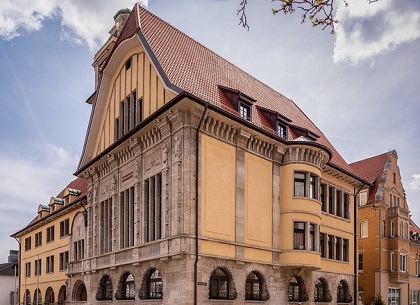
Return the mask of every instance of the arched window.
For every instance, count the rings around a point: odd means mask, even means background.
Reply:
[[[360,233],[361,231],[360,236],[363,237],[368,237],[368,222],[366,221],[362,221],[364,222],[361,222],[360,229]]]
[[[111,278],[107,275],[104,275],[101,280],[100,283],[99,289],[97,293],[96,298],[98,300],[112,300],[113,294],[113,289],[112,282]]]
[[[348,303],[352,302],[352,298],[349,291],[349,287],[347,282],[343,280],[341,280],[337,288],[337,302],[344,303]]]
[[[122,299],[129,300],[134,300],[135,296],[135,284],[133,275],[131,273],[127,273],[124,277],[122,284]]]
[[[252,273],[249,273],[246,280],[245,295],[245,299],[248,300],[261,300],[262,286],[263,282],[260,276],[255,272],[250,272]]]
[[[216,268],[212,273],[210,279],[210,299],[229,299],[229,277],[226,271],[220,268]]]
[[[25,293],[25,305],[31,305],[31,298],[30,291],[27,289]]]
[[[58,305],[63,305],[66,299],[66,286],[64,285],[62,286],[61,287],[59,291],[58,298]]]
[[[302,290],[302,281],[299,277],[295,276],[293,276],[289,283],[289,295],[288,300],[291,301],[301,301],[303,300],[302,295],[303,297]]]
[[[315,284],[315,289],[314,294],[315,298],[315,302],[328,302],[332,300],[329,297],[328,289],[328,285],[326,280],[322,278],[318,278]]]
[[[158,269],[154,269],[149,272],[147,279],[147,298],[150,299],[162,299],[163,293],[163,283],[161,274]]]
[[[37,289],[34,294],[33,303],[34,305],[38,304],[36,305],[42,305],[42,297],[40,289]]]

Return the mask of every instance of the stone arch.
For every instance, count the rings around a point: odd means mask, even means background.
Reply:
[[[85,285],[82,281],[81,282],[80,280],[75,283],[73,291],[73,295],[72,299],[75,301],[87,301],[87,291]]]
[[[314,298],[315,302],[330,302],[332,301],[332,297],[328,282],[325,278],[321,277],[316,280],[314,290]]]
[[[96,300],[112,300],[113,294],[113,288],[112,281],[111,277],[107,274],[104,274],[99,281],[98,288],[98,290],[96,294]]]
[[[337,302],[340,303],[351,303],[353,300],[352,295],[351,297],[349,286],[346,280],[342,280],[339,283],[338,287],[337,285]]]
[[[142,278],[141,286],[140,288],[139,295],[138,295],[140,299],[161,299],[163,296],[163,277],[161,274],[160,270],[154,267],[152,267],[147,269]],[[156,287],[155,291],[151,291],[150,287],[150,277],[155,274],[156,274],[157,271],[159,276],[160,274],[160,279],[161,279],[160,283],[157,283],[158,286]]]
[[[30,289],[26,289],[24,297],[24,304],[27,305],[31,305],[31,294],[29,290]]]
[[[263,301],[267,301],[270,297],[268,290],[267,285],[266,279],[262,272],[261,272],[257,270],[253,270],[249,273],[248,273],[245,284],[246,292],[245,290],[245,294],[247,297],[247,289],[249,289],[249,281],[250,275],[254,274],[259,278],[260,284],[260,296],[257,298],[248,298],[246,297],[246,299],[254,299]]]
[[[289,301],[296,301],[305,302],[309,300],[309,298],[303,278],[299,275],[293,275],[289,281],[288,284],[289,297]],[[295,287],[297,287],[298,291],[299,292],[296,292]]]
[[[35,290],[33,300],[33,305],[42,305],[42,295],[40,290],[39,288]]]

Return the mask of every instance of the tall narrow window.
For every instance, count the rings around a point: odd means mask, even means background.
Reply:
[[[304,250],[305,248],[305,227],[306,223],[302,222],[295,222],[294,225],[294,249],[297,250]]]
[[[336,237],[335,240],[335,259],[338,260],[342,260],[342,238],[338,237]]]
[[[149,274],[147,278],[147,297],[150,299],[162,299],[163,295],[163,283],[161,274],[158,269],[153,269]]]
[[[60,238],[63,237],[68,236],[69,234],[69,219],[66,219],[60,222]]]
[[[54,271],[54,256],[52,255],[53,256],[48,256],[46,259],[46,273],[53,273]]]
[[[334,214],[334,200],[333,196],[334,192],[334,188],[330,187],[328,187],[328,211],[330,214]]]
[[[134,187],[130,187],[130,188],[120,193],[120,247],[123,248],[134,246],[134,191]]]
[[[346,219],[350,219],[350,206],[349,195],[348,193],[344,193],[344,200],[343,204],[344,208],[344,213],[343,217]]]
[[[67,265],[69,261],[69,252],[67,251],[60,253],[60,260],[59,269],[60,271],[64,271],[67,270]]]
[[[336,192],[336,215],[340,217],[342,217],[342,191],[338,190]]]
[[[319,242],[321,257],[326,257],[325,252],[325,233],[320,233],[320,244]]]
[[[404,223],[400,222],[399,231],[399,236],[402,237],[403,237],[403,224]]]
[[[31,237],[27,237],[26,239],[25,237],[25,251],[29,251],[31,248]]]
[[[358,198],[359,200],[358,199],[359,203],[359,206],[363,206],[366,205],[367,201],[367,193],[365,192],[363,192],[359,194]]]
[[[403,272],[407,272],[407,255],[405,254],[400,254],[400,271]]]
[[[349,260],[349,240],[347,239],[343,239],[343,261],[348,262]]]
[[[54,226],[51,226],[47,228],[47,243],[54,241]]]
[[[84,259],[84,239],[74,242],[74,259],[77,261]]]
[[[392,252],[390,254],[390,269],[391,271],[395,271],[395,254],[396,253]]]
[[[302,301],[302,284],[303,284],[301,279],[295,276],[290,280],[289,285],[289,296],[288,300],[291,301]]]
[[[129,300],[134,300],[135,298],[135,283],[133,275],[131,273],[127,273],[124,277],[122,283],[122,299]]]
[[[309,231],[309,250],[314,251],[316,251],[315,244],[315,224],[310,224]]]
[[[40,275],[41,273],[41,269],[42,265],[41,263],[41,259],[37,259],[36,261],[35,259],[35,270],[34,275]]]
[[[162,219],[161,192],[162,192],[161,187],[161,173],[149,178],[145,182],[144,188],[145,200],[145,241],[147,242],[157,240],[162,238]]]
[[[358,269],[359,271],[363,271],[363,253],[360,252],[358,255]]]
[[[420,273],[419,264],[419,260],[416,260],[415,263],[415,272],[416,276],[419,276],[420,275],[419,271]]]
[[[325,184],[321,184],[320,187],[320,194],[321,210],[325,212],[326,212],[327,208],[326,195],[326,186]]]
[[[309,186],[309,197],[313,199],[316,199],[316,183],[317,177],[313,175],[310,175]]]
[[[334,248],[333,244],[334,236],[330,235],[328,235],[328,258],[330,259],[334,259]]]
[[[112,251],[112,225],[113,227],[112,221],[113,217],[112,208],[112,198],[102,201],[100,205],[101,205],[100,214],[101,215],[100,220],[101,225],[99,229],[100,229],[100,253],[107,253]]]
[[[31,277],[31,262],[26,262],[25,265],[25,277]]]
[[[277,132],[280,137],[284,139],[286,139],[287,138],[286,127],[285,125],[278,123],[277,124]]]
[[[35,234],[35,247],[38,247],[42,245],[42,231]]]
[[[337,288],[337,302],[349,303],[351,302],[351,298],[349,290],[349,287],[346,281],[342,280],[339,284]]]
[[[249,121],[251,121],[251,107],[243,103],[240,103],[239,108],[239,112],[241,117],[246,120]]]
[[[303,173],[296,172],[294,175],[294,196],[301,197],[305,197],[306,195],[306,175],[307,174]]]
[[[391,237],[395,237],[395,222],[393,221],[391,221],[390,226],[390,233]]]

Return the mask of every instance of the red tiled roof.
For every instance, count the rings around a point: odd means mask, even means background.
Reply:
[[[379,155],[362,160],[349,164],[354,170],[358,174],[367,181],[372,182],[376,179],[380,179],[382,175],[386,161],[387,153],[384,153]]]
[[[260,114],[256,106],[273,110],[292,120],[291,124],[304,128],[321,137],[316,142],[329,148],[333,154],[330,162],[340,168],[355,175],[354,172],[325,136],[294,102],[258,80],[234,65],[145,9],[136,4],[133,9],[130,17],[139,16],[140,21],[135,23],[140,25],[140,30],[161,67],[171,84],[193,95],[234,114],[238,115],[236,111],[218,86],[223,86],[237,90],[256,100],[252,107],[252,123],[263,129],[273,131],[273,127]],[[130,21],[130,27],[133,32],[132,26],[134,22]]]
[[[410,218],[410,229],[411,231],[420,235],[420,229],[414,221]]]

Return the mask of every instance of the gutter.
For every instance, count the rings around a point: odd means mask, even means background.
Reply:
[[[195,250],[194,273],[194,305],[198,305],[198,266],[199,244],[199,214],[198,210],[199,206],[199,197],[198,199],[199,193],[199,175],[198,177],[199,171],[199,139],[200,129],[208,109],[208,102],[205,103],[205,108],[202,115],[198,126],[196,130],[196,151],[195,182]]]
[[[357,232],[358,226],[358,208],[356,202],[356,198],[357,196],[366,184],[367,183],[363,181],[363,183],[360,187],[356,193],[356,188],[354,188],[355,195],[354,196],[354,301],[354,305],[358,305],[358,236]]]

